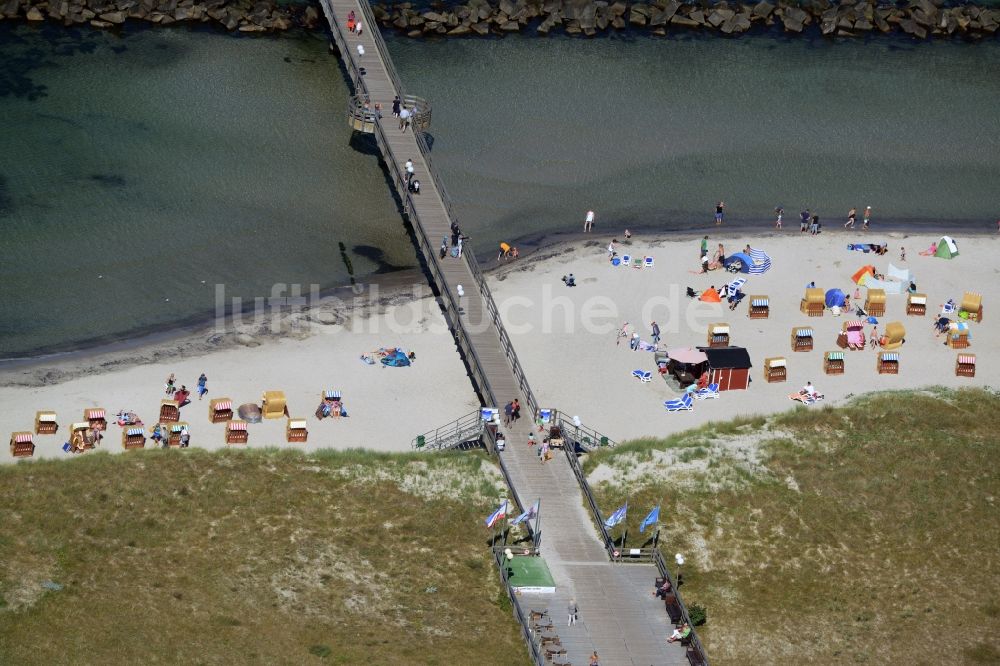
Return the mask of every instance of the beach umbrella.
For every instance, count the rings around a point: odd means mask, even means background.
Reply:
[[[699,300],[706,302],[713,302],[717,303],[722,302],[719,293],[714,288],[709,288],[702,293]]]
[[[843,307],[845,304],[846,296],[842,290],[838,289],[829,289],[825,295],[825,303],[826,307]]]
[[[260,423],[262,419],[262,415],[260,407],[253,403],[247,403],[242,405],[238,409],[238,413],[241,419],[245,420],[250,423]]]
[[[852,280],[857,284],[862,284],[867,277],[874,276],[875,268],[873,265],[865,265],[852,276]]]
[[[703,351],[689,347],[683,348],[676,348],[668,350],[667,354],[669,358],[679,363],[693,365],[699,364],[708,361],[707,356]]]

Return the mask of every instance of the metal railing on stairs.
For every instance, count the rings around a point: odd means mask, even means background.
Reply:
[[[482,445],[483,434],[485,426],[480,411],[477,410],[446,425],[424,433],[414,438],[411,444],[412,449],[424,451],[464,448],[473,448],[462,446],[471,442]]]

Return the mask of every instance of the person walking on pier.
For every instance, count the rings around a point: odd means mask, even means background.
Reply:
[[[577,620],[578,612],[578,606],[574,598],[569,601],[568,608],[568,622],[567,626],[571,626],[575,624]]]
[[[399,124],[399,129],[404,132],[409,124],[411,112],[406,107],[402,107],[399,114],[400,121]]]
[[[414,173],[414,167],[412,159],[407,159],[404,166],[406,172],[406,176],[405,176],[407,184],[412,180]]]
[[[356,21],[356,17],[355,13],[352,9],[348,14],[347,23],[347,27],[350,33],[354,33],[355,29]]]
[[[392,103],[392,115],[398,118],[400,114],[401,106],[401,102],[400,97],[396,94]]]
[[[511,424],[515,423],[520,417],[520,410],[521,408],[518,399],[515,398],[512,402]]]
[[[593,210],[588,210],[586,214],[583,230],[584,232],[588,232],[592,231],[593,223],[594,225],[595,214]]]
[[[355,32],[359,37],[362,33],[363,24],[361,20],[358,20],[355,27]]]

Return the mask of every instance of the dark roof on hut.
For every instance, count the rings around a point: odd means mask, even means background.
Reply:
[[[700,347],[697,348],[706,354],[710,367],[717,369],[724,368],[731,368],[738,369],[751,368],[752,364],[746,348],[735,346],[718,348]]]

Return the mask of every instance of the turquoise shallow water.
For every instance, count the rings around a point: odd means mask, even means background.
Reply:
[[[348,89],[322,37],[240,38],[212,32],[171,29],[128,31],[121,38],[101,31],[0,25],[0,119],[0,220],[4,259],[0,267],[0,355],[16,355],[39,347],[62,346],[89,339],[119,336],[132,329],[165,328],[215,312],[215,283],[224,284],[230,295],[270,296],[273,283],[339,285],[350,281],[338,244],[344,241],[358,277],[381,268],[367,248],[382,248],[384,263],[412,267],[417,261],[376,157],[354,149],[344,117]]]
[[[393,35],[388,44],[408,90],[434,101],[434,157],[466,227],[479,243],[493,243],[533,233],[579,229],[588,207],[598,212],[598,227],[618,232],[626,226],[674,229],[711,223],[716,200],[726,200],[728,222],[763,226],[780,204],[790,220],[805,205],[827,221],[842,220],[850,207],[874,206],[876,223],[992,226],[1000,214],[1000,44],[914,43],[890,39],[836,41],[764,37],[663,39],[629,36],[588,40],[557,37],[419,42]]]
[[[728,201],[728,223],[766,227],[775,205],[784,205],[788,220],[806,205],[828,222],[842,218],[850,206],[874,206],[876,224],[991,225],[1000,214],[1000,44],[912,43],[896,40],[831,42],[758,36],[732,40],[713,38],[660,39],[623,35],[591,40],[560,37],[416,41],[390,35],[389,48],[409,89],[434,103],[433,154],[475,248],[483,252],[501,240],[579,229],[586,208],[598,211],[598,231],[625,228],[683,229],[710,223],[715,200]],[[342,285],[351,279],[337,245],[343,241],[357,277],[417,262],[377,158],[351,137],[344,119],[348,89],[322,35],[245,38],[188,28],[131,30],[122,35],[0,23],[0,210],[0,358],[124,336],[137,330],[166,329],[214,312],[216,282],[233,295],[267,297],[275,283]]]

